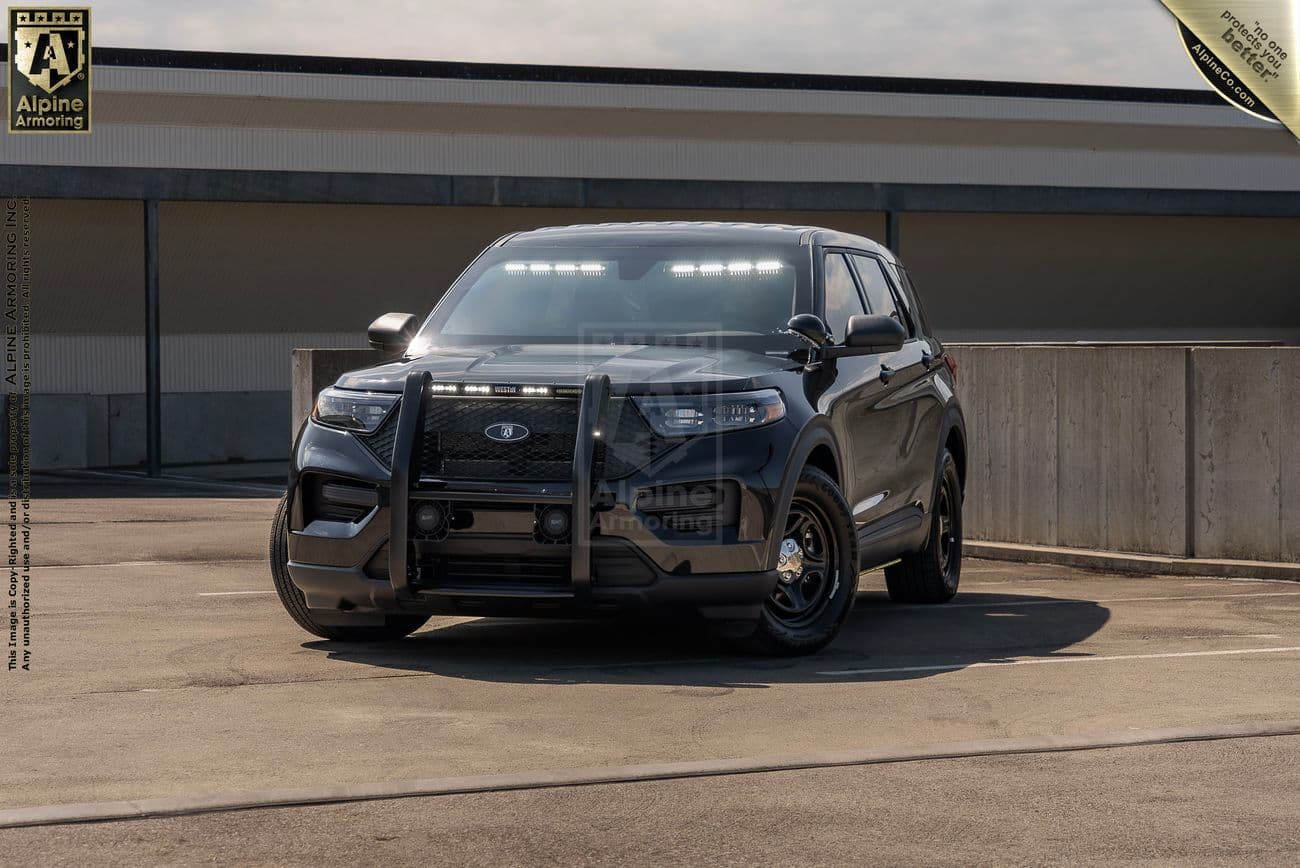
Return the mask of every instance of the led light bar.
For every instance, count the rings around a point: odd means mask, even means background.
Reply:
[[[474,384],[436,383],[429,384],[429,392],[434,395],[453,395],[460,394],[477,396],[524,397],[536,398],[555,397],[572,397],[581,396],[582,387],[564,386],[499,384]]]
[[[709,262],[700,264],[690,263],[677,263],[669,267],[670,273],[678,277],[706,276],[713,277],[725,275],[730,276],[743,277],[756,273],[762,275],[776,274],[782,270],[784,264],[777,260],[763,260],[756,262],[745,260],[737,260],[725,264],[718,262]]]
[[[554,274],[566,276],[581,275],[590,276],[602,274],[606,271],[605,265],[598,263],[587,263],[565,262],[557,263],[535,262],[531,263],[521,262],[509,262],[504,265],[504,270],[507,274],[519,276],[527,274],[538,275]]]

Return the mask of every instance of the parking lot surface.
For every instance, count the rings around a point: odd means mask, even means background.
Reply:
[[[8,747],[0,775],[0,808],[680,761],[759,757],[957,742],[1300,720],[1300,585],[1281,582],[1118,576],[1046,566],[967,561],[959,597],[946,607],[898,606],[887,601],[879,573],[864,574],[857,609],[837,643],[816,657],[777,661],[740,656],[705,631],[652,622],[436,619],[409,640],[379,646],[330,644],[301,633],[270,591],[264,553],[274,499],[221,492],[64,484],[46,486],[35,506],[34,674],[2,680]],[[1300,735],[1058,754],[925,760],[898,764],[276,809],[190,817],[0,831],[56,861],[209,858],[252,861],[355,862],[369,854],[430,861],[808,860],[1048,861],[1072,858],[1292,862],[1300,855]]]

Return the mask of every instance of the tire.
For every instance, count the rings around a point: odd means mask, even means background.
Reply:
[[[272,526],[269,543],[269,562],[275,589],[284,608],[295,622],[308,633],[327,640],[350,642],[381,642],[399,639],[418,629],[429,619],[425,616],[413,615],[387,616],[384,624],[354,625],[326,625],[318,623],[311,615],[302,592],[293,584],[287,568],[288,494],[279,503]]]
[[[885,568],[886,585],[891,600],[902,603],[931,604],[947,602],[955,596],[959,585],[962,549],[962,493],[960,479],[953,456],[946,449],[942,457],[938,484],[933,504],[931,525],[925,546],[921,551],[905,555],[899,562]]]
[[[853,607],[859,571],[856,535],[849,507],[835,482],[817,468],[805,467],[797,482],[782,537],[782,546],[794,542],[798,549],[799,571],[796,578],[790,578],[791,570],[785,573],[764,607],[753,633],[742,641],[747,650],[771,656],[791,656],[815,653],[829,644],[839,632]],[[780,566],[790,565],[785,555]]]

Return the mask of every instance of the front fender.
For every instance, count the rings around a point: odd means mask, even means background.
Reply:
[[[810,418],[798,435],[785,463],[779,483],[772,486],[777,491],[775,513],[771,526],[773,530],[767,542],[766,565],[768,569],[775,569],[782,534],[798,480],[813,451],[820,446],[828,447],[833,457],[837,479],[842,479],[843,469],[843,460],[828,419],[825,415],[819,414]]]

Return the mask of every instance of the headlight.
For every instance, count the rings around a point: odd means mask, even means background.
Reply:
[[[664,436],[683,436],[693,434],[706,434],[754,427],[777,421],[785,417],[785,405],[778,391],[768,390],[738,393],[668,396],[642,396],[633,398],[638,408],[655,431]]]
[[[320,393],[312,414],[314,419],[324,425],[366,433],[375,432],[399,398],[396,394],[350,391],[329,387]]]

